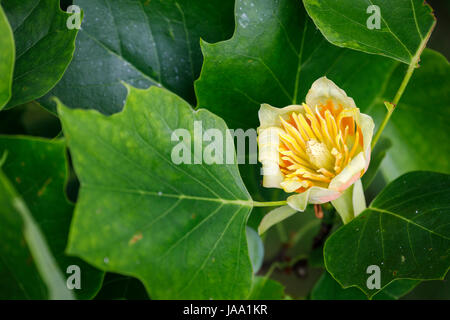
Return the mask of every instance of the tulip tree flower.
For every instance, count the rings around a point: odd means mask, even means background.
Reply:
[[[260,234],[269,227],[298,211],[304,211],[308,203],[315,204],[331,202],[346,224],[366,207],[360,178],[366,171],[370,162],[371,144],[374,127],[374,123],[371,117],[360,112],[351,98],[331,80],[323,77],[314,82],[306,97],[306,103],[299,105],[290,105],[283,108],[277,108],[262,103],[259,113],[260,126],[258,130],[259,160],[262,164],[263,186],[269,188],[280,188],[292,195],[287,198],[287,206],[278,208],[269,213],[263,220],[260,227]]]

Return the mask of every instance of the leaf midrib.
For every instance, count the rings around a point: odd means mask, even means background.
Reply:
[[[189,200],[193,200],[224,203],[222,204],[227,205],[235,205],[247,207],[253,207],[253,200],[238,200],[222,198],[213,198],[200,196],[181,194],[176,194],[157,192],[147,190],[124,188],[114,188],[112,187],[99,185],[82,183],[82,187],[89,189],[101,190],[122,193],[128,193],[140,195],[144,195],[160,197],[173,198],[182,200],[184,199]]]

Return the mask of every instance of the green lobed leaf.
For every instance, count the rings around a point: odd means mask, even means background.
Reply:
[[[47,245],[43,235],[22,198],[17,193],[12,185],[0,168],[0,223],[1,227],[0,238],[0,299],[20,299],[73,299],[73,295],[67,288],[63,277]]]
[[[369,53],[383,55],[408,64],[415,62],[424,48],[434,27],[436,20],[432,12],[432,8],[421,0],[342,0],[338,1],[332,0],[303,0],[307,11],[314,22],[328,40],[338,46],[350,48]]]
[[[352,97],[360,108],[370,105],[381,89],[385,80],[389,75],[387,71],[391,69],[395,62],[380,56],[370,55],[352,50],[337,47],[329,43],[316,28],[304,9],[300,0],[258,0],[252,1],[236,0],[236,29],[232,39],[210,45],[202,40],[201,46],[205,59],[200,77],[195,84],[199,107],[207,108],[224,119],[231,128],[256,128],[258,124],[257,113],[262,102],[275,106],[282,107],[303,102],[306,94],[313,82],[324,75],[332,80]]]
[[[59,104],[58,110],[81,187],[69,239],[68,252],[81,257],[101,269],[133,276],[142,281],[152,299],[230,299],[247,297],[252,278],[252,268],[248,253],[245,226],[252,205],[252,201],[242,181],[236,164],[173,164],[171,157],[172,148],[179,143],[170,139],[174,129],[182,128],[187,129],[196,145],[202,142],[203,148],[210,144],[193,135],[194,121],[202,121],[203,131],[214,127],[225,136],[230,136],[223,120],[206,110],[193,111],[188,103],[166,90],[154,86],[147,90],[141,90],[130,87],[126,105],[122,112],[109,117],[102,115],[96,111],[72,110]],[[190,145],[187,152],[191,157],[193,153]]]
[[[39,226],[47,241],[50,249],[61,270],[64,272],[65,278],[69,277],[72,273],[66,273],[69,266],[75,265],[80,268],[81,276],[81,289],[74,289],[74,292],[79,299],[89,299],[95,296],[101,285],[104,273],[92,267],[78,258],[70,257],[65,254],[65,250],[74,206],[67,200],[64,192],[65,184],[68,175],[66,165],[65,145],[63,141],[52,141],[44,139],[7,136],[0,136],[0,154],[6,151],[9,159],[3,167],[5,174],[11,178],[14,187],[20,194],[32,213],[34,219]]]
[[[209,41],[216,41],[225,39],[231,35],[233,24],[232,17],[233,1],[211,0],[206,1],[172,0],[75,0],[74,4],[80,6],[85,16],[77,42],[77,47],[74,59],[61,82],[40,102],[51,110],[55,111],[55,107],[50,98],[56,96],[69,107],[95,109],[105,114],[111,114],[122,110],[126,96],[126,91],[120,81],[124,81],[136,87],[145,88],[154,85],[164,87],[176,93],[191,103],[195,103],[193,83],[199,74],[203,59],[200,51],[199,42],[200,37]]]
[[[59,9],[59,1],[49,0],[6,0],[1,3],[14,32],[15,46],[15,61],[12,90],[12,96],[5,108],[10,108],[40,98],[56,85],[63,75],[71,60],[75,49],[75,39],[78,29],[71,30],[67,28],[67,20],[70,16]]]
[[[4,107],[11,97],[13,72],[15,56],[15,50],[14,39],[11,27],[5,14],[1,6],[0,7],[0,33],[3,37],[0,37],[0,110]]]
[[[311,300],[367,300],[367,296],[359,289],[352,287],[344,289],[333,278],[328,272],[324,272],[320,279],[318,280],[311,293]],[[391,283],[372,298],[375,300],[396,300],[403,296],[412,290],[421,281],[413,280],[399,280]]]
[[[376,289],[370,289],[365,285],[370,274],[366,273],[368,267],[372,265],[379,266],[381,273],[381,290],[396,279],[414,279],[419,280],[442,279],[447,272],[450,264],[450,258],[448,249],[450,245],[450,199],[449,195],[450,181],[450,175],[422,171],[418,171],[405,174],[387,186],[374,200],[368,208],[348,224],[342,227],[332,234],[325,244],[324,253],[325,264],[328,271],[344,288],[355,286],[362,290],[367,296],[371,297],[380,291]]]

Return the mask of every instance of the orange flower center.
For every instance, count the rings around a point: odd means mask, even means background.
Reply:
[[[341,172],[356,155],[363,150],[363,138],[361,130],[357,125],[354,118],[358,108],[345,109],[340,105],[335,107],[330,99],[326,105],[316,106],[314,112],[308,105],[304,104],[305,114],[292,112],[287,119],[280,118],[283,131],[280,135],[279,156],[279,164],[281,171],[284,175],[284,182],[300,182],[301,187],[295,191],[299,193],[303,192],[312,186],[327,187],[332,179]]]

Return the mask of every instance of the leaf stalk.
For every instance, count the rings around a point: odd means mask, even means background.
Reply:
[[[269,201],[265,202],[253,201],[253,206],[256,207],[265,207],[282,206],[287,205],[287,201],[285,200],[283,201]]]

